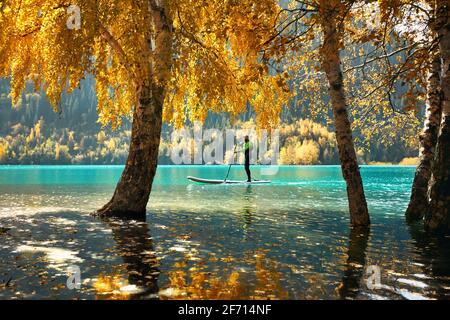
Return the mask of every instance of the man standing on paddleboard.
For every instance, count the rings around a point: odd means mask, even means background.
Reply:
[[[250,142],[249,137],[247,134],[244,138],[244,143],[240,145],[244,148],[243,149],[245,157],[245,169],[247,176],[247,181],[248,183],[252,182],[251,180],[250,161],[250,151],[252,147],[251,143]],[[236,145],[235,148],[234,154],[235,154],[239,153],[236,151]]]
[[[247,182],[251,182],[250,160],[250,152],[251,144],[249,140],[249,136],[247,134],[244,139],[245,141],[243,145],[244,152],[245,156],[245,169],[247,176],[248,179]]]

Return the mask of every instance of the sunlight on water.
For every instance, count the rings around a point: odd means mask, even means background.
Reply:
[[[91,217],[89,213],[102,206],[111,196],[123,168],[114,166],[68,167],[11,166],[0,168],[0,274],[0,298],[131,299],[312,299],[433,299],[450,297],[450,239],[427,238],[419,225],[407,226],[403,218],[415,169],[411,167],[361,167],[372,220],[371,230],[349,230],[345,185],[338,167],[281,167],[276,176],[263,176],[259,167],[253,169],[256,178],[273,180],[269,185],[201,185],[188,182],[187,175],[215,179],[225,176],[229,167],[169,166],[159,168],[148,208],[147,222],[102,221]],[[369,264],[381,267],[381,288],[369,290],[366,283],[366,268]],[[82,285],[80,290],[66,289],[67,269],[70,265],[80,266]],[[230,178],[238,180],[244,177],[243,167],[232,167]]]
[[[51,247],[52,243],[41,243],[41,245],[48,245],[46,246],[41,246],[21,245],[12,253],[21,253],[24,257],[28,253],[32,254],[37,253],[44,253],[46,256],[46,258],[49,262],[49,266],[57,269],[61,271],[60,265],[67,265],[67,263],[82,263],[84,260],[77,257],[78,252],[71,251],[61,248]]]

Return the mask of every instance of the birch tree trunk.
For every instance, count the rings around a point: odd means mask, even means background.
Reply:
[[[341,68],[340,52],[341,46],[341,35],[339,23],[338,23],[341,1],[335,0],[320,0],[320,20],[324,38],[321,50],[322,62],[322,66],[326,74],[329,84],[329,92],[331,104],[333,109],[335,130],[341,165],[343,176],[346,182],[351,225],[356,226],[366,226],[370,224],[370,220],[365,196],[352,135],[351,127],[344,90],[343,76]]]
[[[101,216],[112,216],[142,218],[146,213],[146,208],[151,191],[154,177],[156,173],[162,123],[162,111],[165,94],[165,86],[168,80],[172,58],[172,25],[166,13],[165,1],[160,1],[158,6],[155,1],[149,0],[149,6],[153,22],[153,30],[146,31],[147,44],[150,50],[153,50],[153,60],[150,68],[151,72],[141,81],[138,93],[138,103],[133,113],[133,120],[129,154],[125,168],[111,200],[101,209],[96,212]]]
[[[447,233],[450,231],[450,21],[449,16],[450,4],[450,0],[436,0],[436,22],[438,35],[440,39],[440,49],[442,62],[441,85],[443,94],[441,130],[438,139],[436,150],[435,163],[433,167],[433,179],[430,195],[431,199],[429,212],[426,216],[425,223],[427,230],[432,231],[441,231]]]
[[[411,198],[406,213],[407,220],[412,221],[422,220],[429,208],[429,195],[428,191],[432,174],[432,168],[442,115],[442,105],[440,81],[440,77],[441,63],[439,54],[436,51],[436,55],[433,59],[429,72],[427,88],[427,97],[426,116],[424,129],[420,137],[420,162],[417,168],[412,188]]]

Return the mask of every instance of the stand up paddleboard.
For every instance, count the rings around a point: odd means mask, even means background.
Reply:
[[[190,180],[190,181],[207,184],[257,184],[267,184],[271,182],[272,181],[266,180],[253,180],[250,182],[244,181],[246,180],[241,181],[233,180],[222,180],[206,179],[189,176],[186,178]]]

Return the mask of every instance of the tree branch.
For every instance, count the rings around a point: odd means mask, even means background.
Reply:
[[[120,61],[123,65],[127,67],[129,66],[127,57],[123,49],[116,39],[112,36],[110,32],[100,23],[99,24],[99,28],[100,34],[102,37],[110,46],[115,52],[117,55]]]

